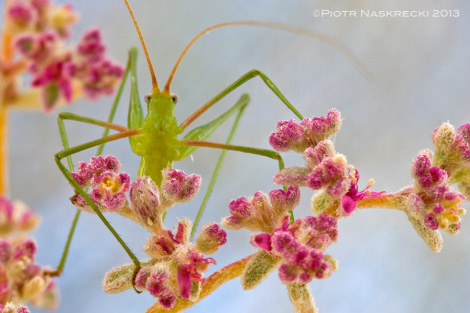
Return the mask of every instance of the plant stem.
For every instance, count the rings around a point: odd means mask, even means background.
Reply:
[[[145,313],[175,313],[180,312],[196,304],[200,301],[208,296],[216,290],[222,285],[235,278],[241,276],[248,262],[254,254],[252,254],[242,259],[228,265],[212,274],[206,279],[202,283],[201,292],[197,301],[193,302],[188,299],[178,298],[178,299],[174,307],[168,310],[164,308],[160,305],[158,301],[148,309]]]
[[[8,108],[2,102],[0,105],[0,195],[6,195],[8,192],[8,114],[9,116]],[[0,101],[4,102],[2,98]]]

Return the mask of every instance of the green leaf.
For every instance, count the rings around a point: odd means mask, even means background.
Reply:
[[[277,266],[280,262],[280,258],[274,256],[268,252],[263,250],[261,250],[251,258],[246,267],[241,277],[241,284],[245,290],[249,290],[254,288],[262,282]]]
[[[287,288],[290,300],[294,306],[294,311],[300,313],[317,313],[318,309],[315,306],[313,297],[311,294],[309,286],[305,284],[295,283],[287,285]]]
[[[409,215],[408,214],[408,218],[415,230],[418,234],[425,242],[432,251],[436,253],[440,252],[443,246],[443,241],[441,235],[439,231],[430,229],[425,226],[422,221],[415,218]]]

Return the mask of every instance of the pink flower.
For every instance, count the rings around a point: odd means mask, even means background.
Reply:
[[[84,188],[91,186],[92,190],[89,196],[98,207],[104,211],[117,211],[128,205],[125,193],[129,190],[130,182],[130,177],[125,173],[119,173],[121,167],[117,158],[113,156],[98,156],[91,159],[90,163],[80,162],[78,166],[78,172],[73,172],[72,175],[81,187]],[[77,207],[90,213],[94,212],[90,206],[81,195],[77,194],[71,200]]]
[[[236,229],[245,228],[254,231],[272,232],[284,218],[289,210],[293,210],[298,204],[300,200],[300,189],[295,185],[289,187],[286,191],[282,189],[272,191],[267,195],[261,192],[258,192],[248,199],[244,197],[231,201],[229,205],[231,216],[225,217],[222,221],[222,225],[230,229]]]
[[[339,131],[341,124],[341,120],[340,113],[333,109],[328,112],[327,117],[315,117],[311,119],[305,119],[299,123],[293,120],[287,121],[281,121],[278,123],[276,133],[272,133],[269,138],[269,142],[274,149],[278,151],[287,151],[291,150],[302,153],[309,147],[315,147],[319,142],[327,139]]]
[[[152,235],[144,247],[144,251],[153,259],[157,262],[149,267],[143,267],[138,274],[136,278],[136,286],[146,288],[153,296],[157,297],[162,305],[167,309],[171,308],[175,304],[177,296],[187,299],[190,297],[193,282],[199,284],[202,280],[204,272],[208,270],[209,264],[216,264],[215,260],[211,258],[205,258],[201,252],[215,253],[218,247],[226,243],[226,233],[217,224],[211,224],[203,226],[203,230],[196,240],[196,246],[192,246],[188,241],[190,228],[190,221],[186,219],[179,222],[175,232],[161,230],[160,233]],[[208,246],[204,244],[207,240],[212,241]],[[176,291],[173,286],[177,287]],[[210,245],[210,249],[206,248]]]
[[[283,221],[282,225],[271,234],[263,233],[252,236],[251,241],[252,245],[268,252],[273,256],[281,259],[278,273],[281,280],[284,284],[290,284],[296,282],[304,284],[309,282],[314,278],[326,278],[330,276],[333,270],[332,265],[324,259],[323,251],[331,244],[337,240],[338,235],[336,218],[322,214],[316,218],[312,216],[297,220],[291,225],[287,218]]]
[[[460,228],[460,215],[465,214],[465,210],[461,206],[465,199],[462,194],[451,189],[448,183],[448,172],[438,166],[432,166],[432,155],[420,154],[414,160],[411,169],[411,174],[416,181],[408,202],[408,212],[412,217],[421,221],[428,228],[432,230],[442,229],[451,234],[456,234]]]
[[[8,235],[14,232],[22,232],[31,230],[35,228],[39,222],[39,218],[35,215],[31,209],[21,202],[17,201],[12,201],[4,196],[0,196],[0,235]]]
[[[350,174],[351,178],[350,182],[350,186],[347,193],[342,197],[341,202],[342,207],[347,216],[352,213],[356,207],[356,202],[362,200],[366,197],[377,197],[386,192],[385,191],[379,192],[372,192],[368,189],[372,186],[368,185],[363,191],[359,191],[358,186],[359,177],[360,177],[357,169],[354,170],[354,175]]]
[[[7,15],[13,22],[22,27],[26,27],[32,24],[36,21],[37,17],[37,13],[34,8],[27,4],[19,1],[14,1],[8,10]]]
[[[163,171],[163,179],[161,185],[161,192],[165,200],[169,202],[176,202],[185,203],[193,199],[199,190],[201,185],[201,178],[199,175],[193,174],[188,175],[181,171],[169,168]]]
[[[54,309],[57,305],[58,301],[57,290],[54,282],[50,276],[45,273],[49,270],[34,263],[35,256],[37,251],[37,246],[34,240],[30,238],[16,239],[6,238],[0,239],[0,303],[6,303],[10,302],[17,303],[22,303],[29,301],[33,303],[37,306],[49,309]],[[20,308],[15,312],[29,312]]]
[[[137,181],[132,183],[130,187],[130,200],[133,208],[141,220],[145,223],[156,223],[160,222],[163,212],[159,209],[161,201],[160,200],[160,193],[158,188],[154,182],[150,178],[146,177],[141,177],[137,179]]]

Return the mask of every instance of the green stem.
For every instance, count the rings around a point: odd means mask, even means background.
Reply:
[[[7,108],[0,102],[0,195],[6,195],[8,192],[8,117],[9,113]]]
[[[215,185],[218,173],[226,156],[227,150],[222,150],[212,176],[207,190],[204,198],[199,209],[195,219],[191,230],[190,241],[193,239],[196,230],[208,201]],[[227,145],[231,143],[240,120],[246,106],[242,106],[238,114],[237,115],[234,123],[227,139],[226,142]]]

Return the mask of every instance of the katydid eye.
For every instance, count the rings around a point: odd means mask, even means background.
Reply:
[[[176,94],[172,94],[171,97],[171,98],[175,105],[178,101],[178,96]]]
[[[144,101],[148,104],[149,101],[151,97],[151,94],[146,94],[144,97]]]

